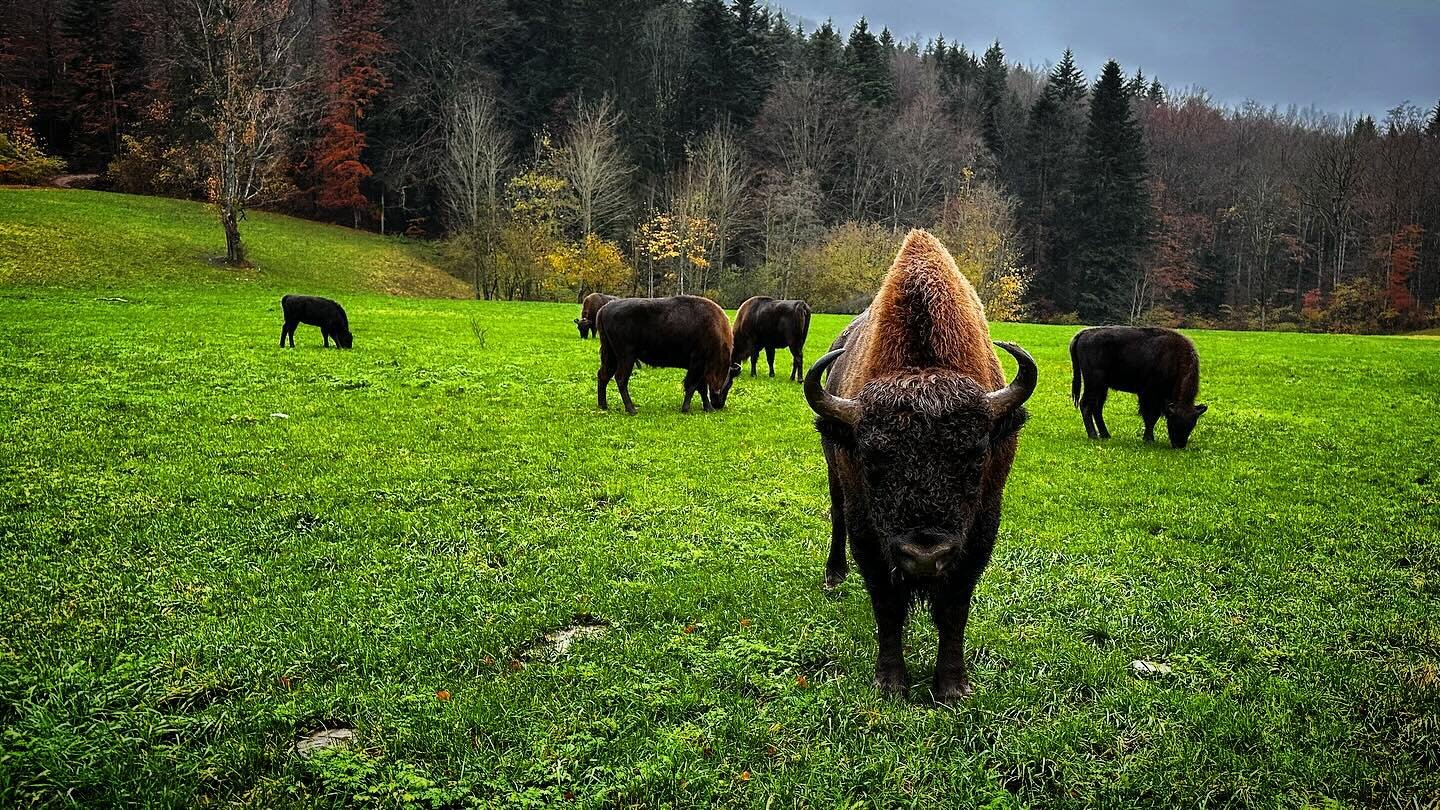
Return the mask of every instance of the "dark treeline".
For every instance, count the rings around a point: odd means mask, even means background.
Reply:
[[[903,230],[917,226],[935,230],[980,290],[993,317],[1337,330],[1402,330],[1440,321],[1440,111],[1400,103],[1381,121],[1304,111],[1215,105],[1201,92],[1176,92],[1134,67],[1077,65],[1068,52],[1044,70],[1013,63],[997,41],[978,53],[951,39],[903,43],[860,22],[808,31],[752,0],[0,0],[0,180],[35,182],[62,171],[99,174],[103,188],[211,200],[223,225],[231,261],[244,262],[243,212],[259,206],[357,227],[443,239],[442,257],[483,296],[574,300],[595,289],[626,294],[703,293],[730,305],[758,293],[807,298],[818,310],[856,311],[868,302]]]

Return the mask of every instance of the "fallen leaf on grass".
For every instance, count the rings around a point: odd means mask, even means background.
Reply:
[[[320,749],[351,744],[355,736],[355,730],[347,727],[320,729],[309,733],[299,738],[295,743],[295,751],[303,758],[308,758]]]
[[[1164,663],[1140,660],[1135,660],[1131,662],[1131,668],[1134,673],[1139,676],[1164,675],[1168,675],[1172,673],[1171,667]]]

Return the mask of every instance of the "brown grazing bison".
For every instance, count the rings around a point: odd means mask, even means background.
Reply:
[[[586,296],[582,303],[581,316],[574,320],[582,339],[587,339],[593,331],[597,331],[595,326],[599,310],[606,304],[612,301],[618,300],[616,296],[596,292]]]
[[[338,348],[350,349],[353,344],[353,338],[348,326],[348,318],[343,308],[337,302],[326,298],[313,296],[285,295],[281,302],[284,319],[279,345],[284,348],[288,337],[290,347],[294,348],[294,333],[300,323],[321,327],[325,347],[329,347],[330,340],[334,339]]]
[[[1008,343],[997,344],[1016,358],[1019,371],[1007,386],[977,296],[939,240],[918,229],[908,234],[872,305],[847,328],[805,377],[804,392],[815,414],[829,473],[832,538],[825,583],[836,585],[846,576],[845,537],[870,597],[878,631],[876,684],[886,693],[905,693],[909,683],[903,656],[905,627],[911,607],[927,600],[940,636],[933,695],[942,703],[961,698],[971,691],[964,660],[964,633],[973,590],[992,553],[1001,518],[1002,496],[1027,411],[1022,407],[1037,385],[1036,364],[1022,348]]]
[[[789,379],[799,382],[803,376],[803,352],[808,333],[811,310],[805,302],[800,300],[776,300],[769,297],[757,296],[746,300],[737,311],[734,327],[734,349],[731,361],[742,364],[746,358],[750,360],[752,377],[756,376],[756,366],[761,349],[765,351],[771,377],[775,376],[774,362],[776,349],[788,348],[792,355],[792,368]]]
[[[1172,448],[1185,448],[1199,417],[1208,410],[1206,405],[1194,403],[1198,391],[1199,361],[1194,346],[1188,338],[1171,329],[1148,327],[1106,326],[1086,329],[1076,334],[1069,345],[1072,362],[1072,401],[1081,412],[1087,433],[1091,439],[1109,439],[1110,435],[1103,419],[1103,410],[1109,389],[1138,394],[1139,413],[1145,424],[1144,441],[1154,442],[1154,424],[1163,414]]]
[[[628,393],[628,381],[637,361],[653,367],[682,368],[688,370],[684,379],[685,395],[682,412],[689,413],[692,396],[698,392],[705,411],[722,408],[740,367],[731,363],[732,338],[729,320],[717,303],[701,297],[683,295],[666,298],[620,299],[607,304],[600,313],[597,326],[600,342],[600,365],[598,375],[598,404],[601,409],[608,409],[607,390],[609,381],[613,376],[628,414],[635,414],[637,410]]]

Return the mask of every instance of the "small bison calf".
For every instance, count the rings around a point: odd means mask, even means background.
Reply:
[[[345,311],[337,302],[326,298],[314,296],[286,295],[281,300],[284,322],[279,345],[284,348],[288,337],[290,347],[294,348],[294,333],[300,323],[320,327],[327,349],[333,337],[338,348],[351,349],[353,341]]]

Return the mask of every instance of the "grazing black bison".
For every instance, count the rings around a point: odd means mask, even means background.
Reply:
[[[582,339],[588,338],[592,332],[597,331],[595,326],[599,310],[606,304],[618,299],[614,296],[596,292],[586,296],[582,303],[581,316],[574,320]]]
[[[598,375],[598,404],[601,409],[608,409],[607,389],[610,378],[614,378],[627,412],[633,415],[637,411],[628,393],[628,381],[637,361],[653,367],[684,368],[687,372],[684,379],[685,397],[681,411],[689,413],[692,396],[698,392],[705,411],[723,407],[735,377],[739,374],[739,366],[731,363],[732,337],[729,321],[719,305],[703,297],[683,295],[667,298],[621,299],[607,304],[599,314],[600,364]]]
[[[314,296],[286,295],[281,300],[284,321],[280,342],[281,348],[285,347],[288,336],[290,348],[294,346],[294,334],[299,323],[320,327],[326,348],[333,338],[338,348],[348,349],[352,348],[353,340],[345,310],[336,302],[326,298]]]
[[[761,349],[765,350],[771,378],[774,374],[775,349],[788,348],[792,355],[792,368],[789,379],[799,382],[803,376],[803,349],[807,338],[811,312],[809,306],[802,300],[776,300],[769,297],[757,296],[747,299],[738,309],[735,321],[733,362],[743,364],[746,358],[750,360],[752,377],[756,376],[756,366]]]
[[[1147,327],[1108,326],[1083,329],[1070,342],[1072,369],[1072,401],[1081,412],[1087,433],[1091,439],[1108,439],[1110,435],[1103,419],[1103,409],[1109,389],[1137,394],[1140,413],[1145,425],[1144,441],[1154,442],[1154,424],[1163,414],[1172,448],[1185,448],[1199,417],[1208,410],[1205,404],[1195,404],[1199,380],[1199,359],[1194,347],[1188,338],[1171,329]]]
[[[1002,493],[1017,449],[1017,434],[1027,417],[1023,404],[1036,388],[1036,363],[1018,345],[999,343],[1019,363],[1015,379],[1006,385],[977,295],[938,240],[924,231],[910,231],[870,308],[849,326],[804,378],[805,397],[816,415],[829,475],[833,540],[826,568],[826,586],[836,586],[846,575],[845,538],[863,577],[877,625],[876,684],[886,693],[904,693],[909,687],[904,655],[904,635],[910,608],[926,600],[940,635],[933,695],[946,703],[971,692],[964,661],[964,634],[973,591],[991,555],[1001,519]]]

